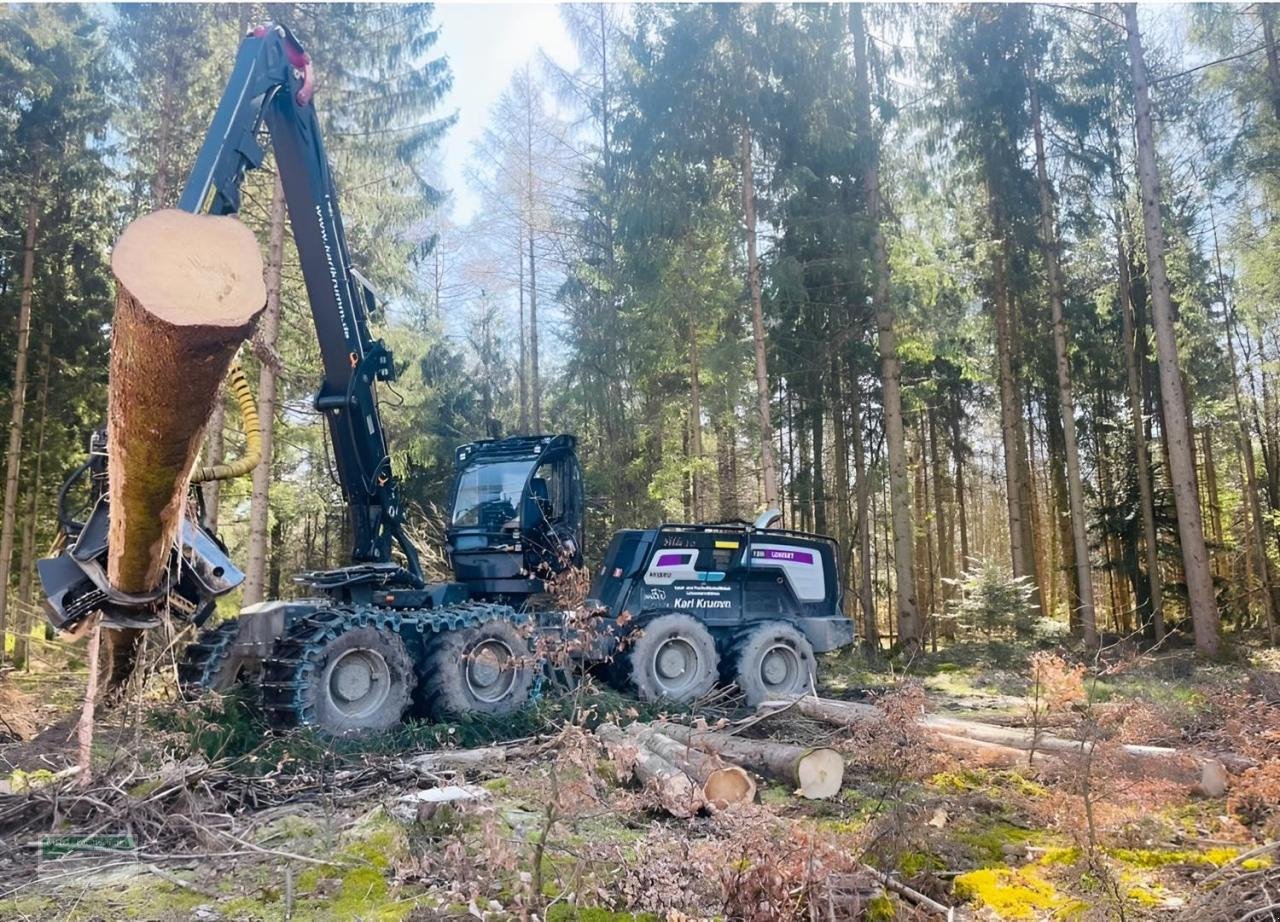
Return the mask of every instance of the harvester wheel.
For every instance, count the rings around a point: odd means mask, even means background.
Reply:
[[[816,673],[816,663],[812,646],[802,633],[791,625],[780,622],[767,622],[755,628],[735,645],[732,655],[732,678],[745,695],[749,705],[755,706],[764,701],[803,694],[813,689]]]
[[[317,651],[313,682],[302,692],[310,701],[314,725],[328,733],[384,730],[397,725],[410,701],[417,679],[412,660],[401,637],[396,633],[371,626],[361,626],[339,634]]]
[[[527,703],[538,668],[528,641],[512,622],[501,620],[491,620],[473,627],[450,630],[443,633],[430,645],[424,664],[425,699],[435,717],[455,717],[476,714],[503,716],[516,712]]]
[[[717,682],[719,658],[714,640],[704,623],[686,614],[672,613],[658,616],[644,623],[631,641],[626,654],[630,682],[640,697],[646,701],[668,700],[683,703],[695,701],[710,692]]]
[[[241,674],[241,663],[232,656],[240,625],[237,620],[231,619],[214,626],[201,629],[193,642],[185,648],[178,666],[179,687],[183,698],[188,701],[195,701],[208,692],[225,693],[233,688]]]

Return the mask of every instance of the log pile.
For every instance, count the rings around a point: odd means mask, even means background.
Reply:
[[[1031,763],[1062,766],[1066,758],[1090,754],[1096,741],[1065,738],[1029,728],[1008,727],[971,720],[922,714],[916,724],[938,744],[953,751],[1011,765]],[[1226,790],[1229,772],[1238,772],[1248,767],[1248,761],[1228,753],[1203,753],[1156,746],[1123,744],[1112,748],[1123,770],[1135,775],[1163,778],[1208,796],[1219,796]],[[884,720],[883,711],[871,705],[806,696],[785,701],[765,702],[760,707],[766,714],[793,707],[806,717],[836,726],[849,728],[873,725]]]
[[[758,786],[748,769],[793,787],[799,796],[812,799],[827,799],[839,792],[843,774],[844,760],[835,750],[806,748],[764,739],[748,739],[717,731],[697,729],[673,723],[647,724],[633,723],[624,729],[608,722],[594,731],[611,755],[647,789],[653,792],[661,809],[676,817],[689,817],[705,809],[713,812],[755,800]]]

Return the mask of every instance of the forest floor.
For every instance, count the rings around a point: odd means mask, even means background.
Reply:
[[[111,710],[98,724],[92,784],[76,788],[73,732],[83,677],[75,670],[0,674],[0,838],[0,919],[276,920],[501,918],[584,919],[903,919],[935,917],[912,900],[882,889],[874,868],[972,919],[1238,919],[1280,894],[1280,802],[1280,662],[1259,652],[1227,665],[1197,663],[1185,649],[1139,656],[1134,651],[1079,665],[1066,653],[1039,660],[1028,643],[959,644],[903,663],[871,662],[852,650],[824,659],[822,693],[833,698],[879,699],[890,719],[868,732],[837,730],[788,712],[753,725],[750,733],[842,749],[847,760],[844,789],[833,801],[805,801],[779,785],[761,785],[758,804],[685,820],[666,816],[645,793],[629,788],[588,730],[600,720],[655,716],[624,697],[588,686],[547,698],[516,722],[419,726],[359,742],[267,735],[239,699],[194,708],[150,699]],[[994,768],[939,748],[911,722],[920,709],[1011,725],[1027,723],[1030,702],[1054,699],[1070,703],[1046,718],[1060,735],[1089,734],[1090,753],[1054,772],[1039,765]],[[1254,765],[1233,777],[1225,797],[1208,798],[1155,778],[1128,774],[1106,753],[1118,740],[1234,752]],[[442,746],[477,746],[505,740],[505,757],[458,777],[411,765],[410,754]],[[415,802],[406,794],[454,784],[466,799],[442,804]],[[92,835],[99,851],[60,857],[56,836]],[[701,715],[712,721],[736,715],[723,698]],[[1085,699],[1062,689],[1080,681]],[[1274,907],[1251,918],[1276,918]]]

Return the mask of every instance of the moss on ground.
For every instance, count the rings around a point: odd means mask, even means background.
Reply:
[[[1057,918],[1070,918],[1087,908],[1081,903],[1063,894],[1034,867],[1014,868],[1003,866],[980,869],[960,875],[955,880],[955,894],[959,899],[973,902],[1007,920],[1030,920],[1049,916]]]

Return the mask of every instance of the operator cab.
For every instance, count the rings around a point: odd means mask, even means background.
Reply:
[[[481,596],[526,598],[545,590],[545,581],[568,568],[582,566],[583,526],[583,479],[573,435],[538,435],[479,441],[458,448],[455,459],[455,476],[449,525],[446,531],[446,548],[456,579]]]

